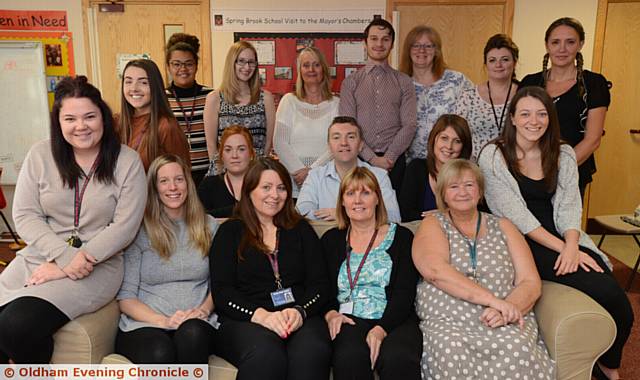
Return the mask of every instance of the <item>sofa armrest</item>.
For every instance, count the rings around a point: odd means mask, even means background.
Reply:
[[[56,364],[91,364],[100,363],[103,357],[113,352],[120,314],[118,303],[114,300],[93,313],[85,314],[69,322],[54,334],[54,350],[51,363]]]
[[[535,306],[535,312],[543,339],[552,358],[556,361],[557,373],[557,380],[590,380],[592,367],[598,357],[612,345],[616,335],[616,326],[608,312],[587,295],[573,288],[553,282],[543,281],[542,296]]]

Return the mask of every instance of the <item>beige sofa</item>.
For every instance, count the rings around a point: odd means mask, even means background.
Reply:
[[[596,359],[609,348],[615,338],[616,330],[615,323],[609,314],[589,297],[574,289],[556,283],[544,282],[542,296],[535,306],[535,310],[542,335],[551,355],[556,361],[559,380],[590,380],[592,367]],[[130,363],[126,358],[113,353],[114,342],[119,314],[115,301],[96,312],[82,316],[64,326],[54,337],[55,344],[52,363],[75,363],[79,364],[96,363],[115,364]],[[226,361],[212,355],[209,361],[209,379],[222,380],[234,380],[236,375],[236,369]],[[329,223],[314,222],[313,225],[319,236],[334,225]],[[415,232],[418,226],[417,222],[406,225]]]

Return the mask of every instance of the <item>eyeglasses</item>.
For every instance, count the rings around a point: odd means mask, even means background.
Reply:
[[[179,68],[184,68],[188,70],[192,70],[195,66],[197,64],[193,61],[183,61],[185,62],[179,61],[170,61],[169,63],[172,69],[177,70],[181,69]]]
[[[423,50],[431,51],[435,49],[436,45],[432,44],[419,44],[415,43],[417,44],[412,44],[411,47],[414,50],[418,50],[425,49]]]
[[[245,67],[243,66],[247,65],[252,68],[256,67],[257,63],[257,61],[251,60],[241,59],[237,59],[235,63],[236,63],[236,65],[240,67]]]

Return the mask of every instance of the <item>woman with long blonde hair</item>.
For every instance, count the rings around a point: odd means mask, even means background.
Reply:
[[[185,161],[174,155],[161,155],[150,165],[148,177],[148,199],[142,226],[134,242],[124,253],[125,271],[123,283],[117,298],[122,312],[116,342],[116,352],[128,357],[133,363],[207,363],[218,325],[209,285],[209,262],[208,254],[212,239],[218,227],[217,221],[206,214],[197,196],[195,186]]]
[[[268,91],[262,89],[258,71],[258,61],[257,52],[251,44],[245,41],[239,41],[231,46],[226,57],[222,82],[219,88],[208,95],[206,100],[204,113],[205,135],[209,157],[211,163],[207,175],[215,175],[221,170],[215,165],[219,158],[218,143],[225,128],[231,125],[241,125],[247,128],[252,135],[254,147],[258,156],[266,156],[271,152],[275,120],[275,105],[273,95]]]

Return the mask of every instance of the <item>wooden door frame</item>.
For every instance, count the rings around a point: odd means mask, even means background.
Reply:
[[[394,12],[398,6],[415,5],[413,6],[424,5],[504,5],[503,21],[504,20],[502,32],[510,36],[512,35],[513,27],[515,0],[386,0],[386,16],[388,21],[392,22]]]
[[[209,85],[213,85],[212,54],[212,40],[210,0],[125,0],[119,1],[127,5],[199,5],[201,10],[200,15],[203,28],[202,35],[198,37],[200,41],[199,64],[199,69],[203,74],[204,79],[203,83]],[[92,36],[89,29],[89,9],[95,5],[111,3],[110,1],[90,0],[82,0],[83,31],[85,43],[85,53],[87,65],[87,75],[91,82],[95,82],[96,76],[94,72],[94,67],[97,67],[92,52]]]

